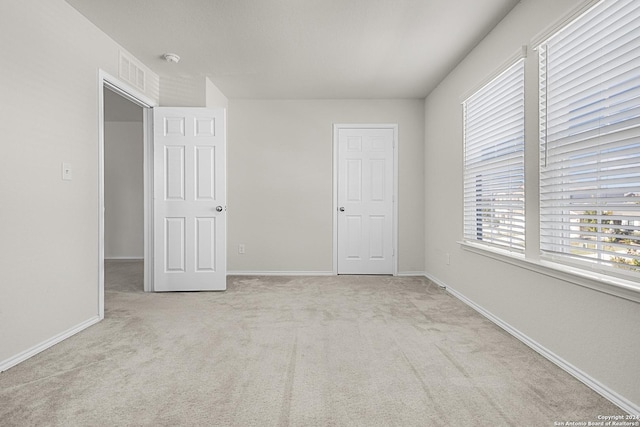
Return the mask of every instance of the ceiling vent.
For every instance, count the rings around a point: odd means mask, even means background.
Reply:
[[[121,51],[120,53],[119,76],[121,79],[129,83],[144,92],[145,90],[145,72],[142,65],[131,56]]]

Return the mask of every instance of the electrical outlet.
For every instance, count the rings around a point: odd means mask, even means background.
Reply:
[[[445,253],[445,255],[446,265],[450,265],[450,255],[449,253]]]
[[[62,180],[72,180],[72,171],[71,164],[69,163],[62,163]]]
[[[243,255],[244,253],[245,255],[245,245],[243,244],[239,244],[238,247],[238,253]]]

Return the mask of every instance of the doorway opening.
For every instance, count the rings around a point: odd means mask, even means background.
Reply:
[[[99,145],[98,150],[99,204],[98,208],[99,218],[99,297],[98,306],[100,319],[104,317],[105,260],[136,261],[142,266],[142,281],[144,291],[152,291],[152,233],[148,231],[153,226],[151,216],[152,186],[152,161],[149,157],[151,152],[151,115],[155,102],[123,82],[100,70],[99,75]]]
[[[143,108],[139,106],[108,88],[104,88],[104,201],[105,287],[109,290],[115,287],[120,291],[140,292],[144,291],[144,210],[143,149]]]

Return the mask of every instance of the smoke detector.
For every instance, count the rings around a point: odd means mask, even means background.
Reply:
[[[172,63],[178,63],[180,59],[180,58],[177,54],[171,53],[165,53],[163,56],[163,57],[167,62]]]

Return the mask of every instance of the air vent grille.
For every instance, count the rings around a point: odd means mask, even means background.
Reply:
[[[131,84],[140,90],[145,91],[145,72],[140,64],[132,57],[123,52],[120,52],[120,58],[119,77],[123,80]]]

